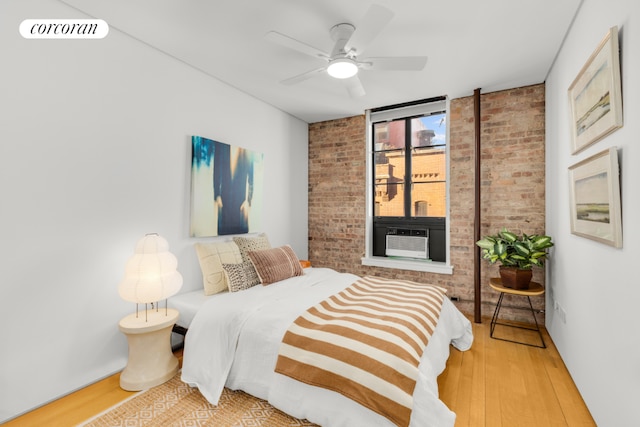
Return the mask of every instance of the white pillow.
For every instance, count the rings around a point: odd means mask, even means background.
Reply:
[[[194,245],[197,253],[203,277],[203,285],[205,295],[211,295],[228,290],[229,286],[223,269],[222,264],[236,264],[242,262],[242,257],[238,246],[232,241],[224,241],[226,242],[198,243]]]

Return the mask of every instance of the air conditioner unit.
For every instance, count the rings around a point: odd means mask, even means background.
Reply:
[[[390,234],[386,234],[386,247],[385,254],[388,256],[394,256],[415,258],[422,259],[428,259],[428,236],[422,235],[418,236],[414,235]]]

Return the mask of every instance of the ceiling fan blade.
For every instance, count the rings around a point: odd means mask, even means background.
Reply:
[[[355,31],[346,46],[347,50],[352,49],[356,50],[356,54],[361,54],[365,49],[391,20],[395,14],[392,11],[382,6],[373,3],[357,26]]]
[[[342,23],[334,26],[330,31],[331,36],[335,43],[331,53],[331,59],[339,55],[344,55],[346,52],[345,46],[346,46],[353,34],[355,30],[354,26],[350,24]]]
[[[293,85],[309,79],[313,77],[326,70],[326,67],[321,67],[301,74],[284,80],[279,83],[287,85]]]
[[[320,58],[324,59],[328,59],[329,55],[321,50],[307,44],[275,31],[271,31],[265,34],[265,38],[273,42],[281,45],[291,49],[311,56]]]
[[[357,74],[352,77],[348,78],[344,80],[349,94],[352,98],[363,97],[366,93],[362,84]]]
[[[369,70],[375,70],[418,71],[424,69],[427,61],[427,56],[411,56],[409,57],[385,57],[369,58],[362,60],[361,68]]]

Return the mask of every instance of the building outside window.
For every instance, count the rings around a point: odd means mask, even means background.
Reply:
[[[446,263],[448,254],[446,225],[448,216],[447,185],[448,154],[447,145],[447,98],[441,97],[428,100],[372,110],[367,113],[370,130],[371,155],[368,162],[371,171],[369,187],[371,191],[372,215],[370,219],[370,232],[372,244],[369,253],[374,257],[386,257],[386,235],[397,232],[420,235],[424,231],[428,240],[428,260]]]

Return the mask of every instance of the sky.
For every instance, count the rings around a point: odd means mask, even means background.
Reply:
[[[575,184],[576,198],[576,204],[597,203],[608,203],[609,199],[608,192],[608,184],[607,173],[604,172],[599,174],[585,178],[577,180]]]
[[[433,144],[441,144],[446,143],[446,114],[435,114],[437,115],[426,116],[421,118],[422,123],[424,124],[426,128],[434,131],[436,136],[433,140]]]

